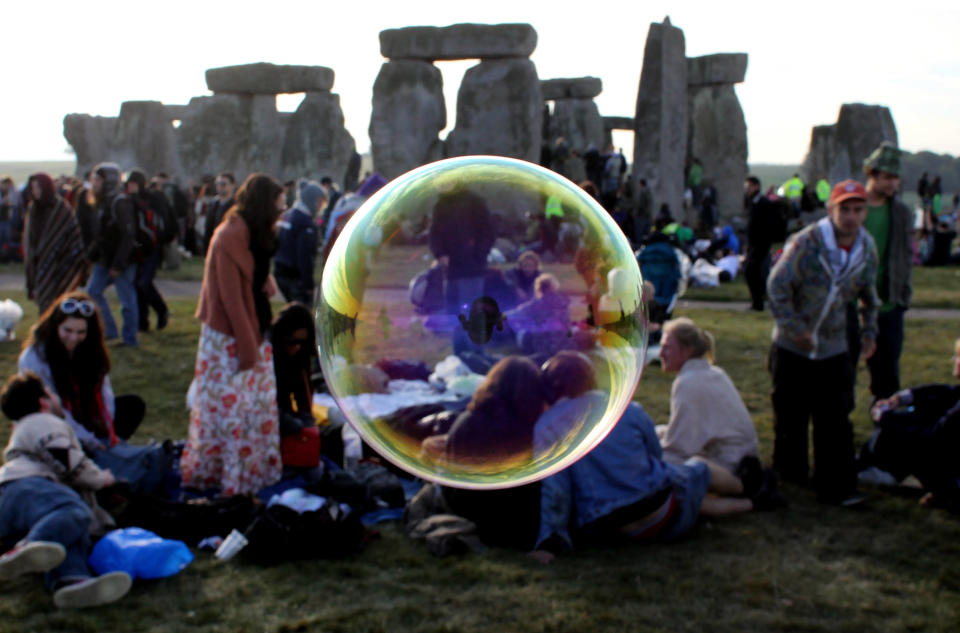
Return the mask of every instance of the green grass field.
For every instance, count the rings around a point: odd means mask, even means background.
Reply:
[[[396,524],[378,525],[380,537],[361,554],[343,561],[287,564],[265,570],[238,560],[218,564],[209,552],[197,552],[197,560],[177,577],[136,583],[131,594],[113,606],[73,613],[56,611],[37,578],[0,582],[0,631],[314,632],[497,631],[545,632],[566,631],[956,631],[960,616],[960,519],[943,511],[919,508],[915,495],[870,490],[870,502],[854,510],[819,506],[809,491],[787,486],[790,509],[703,522],[691,538],[679,544],[592,549],[563,556],[546,568],[517,552],[498,550],[443,559],[433,558],[422,545],[407,539]],[[170,301],[174,316],[166,331],[143,335],[140,350],[112,349],[112,379],[118,393],[137,392],[148,402],[148,415],[136,437],[143,440],[184,437],[187,425],[184,396],[191,377],[199,326],[192,316],[195,298]],[[685,312],[716,335],[719,360],[740,390],[759,430],[762,460],[769,461],[772,448],[772,419],[766,363],[771,323],[767,314],[705,310]],[[948,380],[953,341],[960,333],[957,322],[908,319],[907,344],[901,367],[909,384]],[[635,396],[658,423],[667,422],[671,378],[653,366],[647,369]],[[27,309],[15,342],[0,343],[0,375],[13,373],[20,344],[37,313],[21,292],[7,293]],[[861,368],[854,420],[858,443],[868,435],[866,377]],[[0,441],[6,443],[8,428],[1,429]]]

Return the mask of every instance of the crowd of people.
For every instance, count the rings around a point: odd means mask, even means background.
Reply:
[[[117,487],[154,493],[170,470],[178,473],[178,490],[229,497],[256,494],[304,466],[286,452],[285,439],[307,442],[317,431],[314,395],[324,385],[318,374],[312,306],[316,258],[325,256],[352,213],[386,182],[377,173],[343,196],[329,179],[283,185],[267,174],[253,173],[239,185],[230,173],[221,173],[188,194],[165,178],[103,163],[82,183],[56,182],[47,174],[32,175],[24,191],[26,288],[41,312],[23,346],[17,369],[0,392],[3,413],[15,423],[0,472],[0,579],[41,571],[58,607],[81,607],[119,600],[130,588],[131,578],[121,572],[95,576],[85,563],[92,539],[112,524],[94,492]],[[539,482],[495,492],[437,488],[444,509],[470,519],[486,542],[524,549],[543,563],[569,548],[616,540],[669,542],[688,534],[699,518],[786,507],[779,481],[813,488],[822,503],[845,506],[860,503],[859,473],[918,477],[929,493],[927,503],[959,508],[958,471],[950,455],[958,412],[957,387],[935,386],[902,390],[899,369],[914,258],[914,214],[895,197],[900,187],[900,153],[883,144],[863,163],[867,186],[848,179],[828,189],[825,217],[791,235],[774,264],[771,246],[787,237],[777,209],[754,176],[744,183],[746,214],[745,272],[755,311],[768,305],[774,321],[769,361],[775,434],[772,467],[765,468],[759,457],[756,428],[734,382],[715,362],[714,338],[693,321],[656,309],[656,281],[642,295],[655,319],[663,372],[674,373],[668,422],[657,427],[638,402],[631,402],[610,434],[581,460]],[[608,325],[623,317],[622,272],[587,261],[588,248],[564,249],[565,234],[576,245],[585,237],[552,217],[564,217],[549,197],[514,265],[498,276],[506,318],[489,296],[488,256],[498,235],[484,202],[460,195],[438,197],[425,236],[442,289],[430,309],[455,314],[471,306],[453,352],[482,365],[483,382],[423,448],[459,464],[481,463],[491,454],[531,460],[553,448],[571,420],[606,403],[593,362],[570,341],[570,296],[544,264],[567,257],[585,282],[591,325]],[[189,422],[182,446],[131,443],[149,404],[135,394],[116,395],[110,379],[110,339],[135,347],[153,308],[161,331],[171,316],[153,281],[157,270],[178,247],[206,257],[196,316],[202,325],[188,398]],[[599,198],[614,218],[639,217],[620,209],[627,161],[612,148],[584,163]],[[857,457],[851,422],[856,364],[861,355],[869,366],[877,431]],[[712,235],[717,218],[697,160],[684,175],[702,212],[698,229]],[[683,241],[682,228],[666,212],[643,243],[675,246]],[[483,347],[506,320],[518,352],[501,358],[483,357]],[[344,467],[343,437],[334,423],[326,427],[322,445],[332,467]],[[119,331],[103,292],[115,285],[124,323]],[[712,248],[739,253],[735,234],[721,232]],[[572,158],[558,142],[549,160],[563,170]],[[281,294],[290,303],[274,318],[270,298]],[[813,478],[808,465],[808,425],[813,422]],[[620,222],[629,237],[642,237],[636,225]]]

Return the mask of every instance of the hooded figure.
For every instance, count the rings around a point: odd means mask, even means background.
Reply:
[[[294,206],[283,215],[279,223],[278,247],[274,260],[275,278],[280,289],[287,301],[298,301],[307,305],[312,305],[315,284],[313,275],[317,248],[317,228],[315,219],[318,212],[326,203],[327,196],[322,186],[313,181],[302,181],[299,186],[298,198]]]
[[[41,314],[61,294],[76,289],[80,284],[87,268],[84,256],[84,246],[79,225],[72,209],[57,193],[53,179],[48,174],[40,172],[29,177],[27,189],[30,198],[24,235],[26,285],[29,297],[36,302]]]

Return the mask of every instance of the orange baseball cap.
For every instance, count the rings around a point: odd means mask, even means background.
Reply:
[[[867,193],[863,185],[857,181],[849,179],[837,183],[833,188],[827,203],[831,205],[839,204],[851,199],[867,200]]]

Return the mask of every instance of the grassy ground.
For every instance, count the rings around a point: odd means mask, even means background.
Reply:
[[[73,175],[76,167],[76,163],[73,159],[61,161],[0,161],[0,174],[11,177],[18,185],[26,182],[30,175],[41,171],[49,173],[55,178],[62,174]]]
[[[918,267],[913,268],[914,290],[911,306],[915,308],[930,308],[953,309],[960,308],[960,267],[955,266],[943,267]],[[750,301],[749,292],[742,274],[730,283],[725,283],[715,288],[689,288],[682,298],[686,300],[713,301]]]
[[[576,552],[545,568],[519,553],[501,550],[444,559],[433,558],[423,546],[407,539],[395,524],[380,525],[380,538],[362,554],[345,561],[290,564],[264,570],[237,560],[220,565],[207,552],[197,552],[197,561],[173,579],[137,582],[130,596],[114,606],[75,613],[56,612],[37,579],[0,582],[0,631],[379,631],[703,631],[955,631],[960,617],[960,521],[950,514],[919,508],[915,498],[873,490],[869,504],[851,511],[819,506],[808,491],[787,487],[792,506],[787,511],[703,522],[688,541],[669,546],[623,547]],[[113,379],[117,393],[138,392],[148,402],[148,414],[138,438],[182,437],[186,431],[184,396],[192,371],[198,326],[192,318],[193,299],[172,300],[173,318],[167,330],[142,336],[141,350],[113,349]],[[759,430],[762,458],[768,462],[773,446],[766,357],[770,330],[769,315],[706,310],[685,313],[716,334],[719,361],[737,384]],[[944,321],[909,320],[903,371],[909,382],[948,381],[952,340],[960,333]],[[657,422],[667,421],[671,378],[654,366],[647,369],[636,395]],[[858,442],[869,434],[864,375],[861,371],[854,419]],[[0,343],[0,376],[13,372],[20,342]],[[21,342],[36,314],[22,295],[10,293],[28,311],[17,333]],[[0,430],[0,443],[7,440],[7,428]]]

